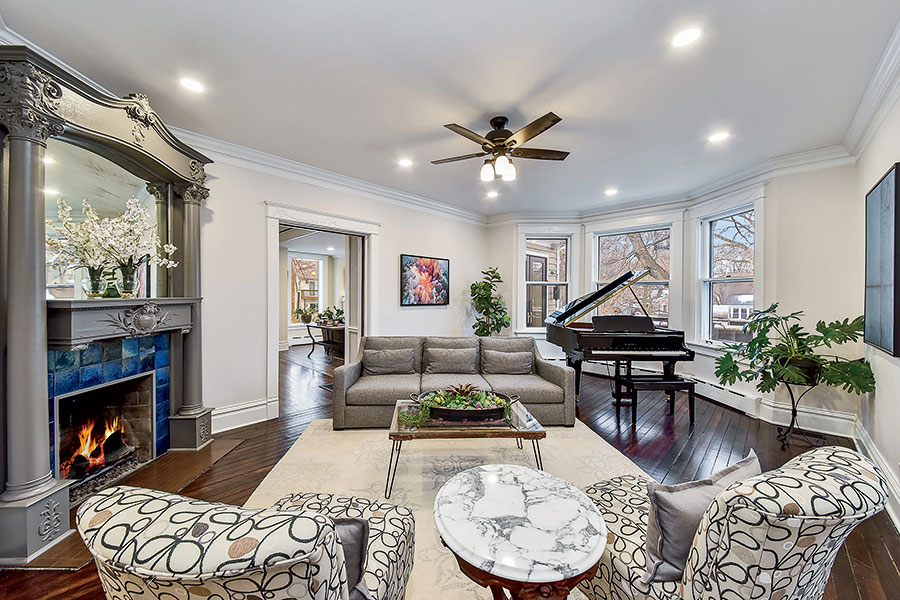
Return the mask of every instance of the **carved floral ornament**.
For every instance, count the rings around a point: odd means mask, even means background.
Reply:
[[[30,63],[6,61],[0,63],[0,120],[6,127],[11,135],[23,137],[42,142],[52,135],[60,135],[63,131],[63,120],[58,116],[59,102],[63,94],[62,89],[50,76]]]
[[[175,191],[182,199],[185,204],[194,204],[198,205],[209,196],[209,189],[198,183],[191,183],[193,184],[181,185],[175,185]]]
[[[169,312],[162,312],[158,304],[154,302],[149,302],[137,308],[125,310],[115,313],[108,314],[108,318],[100,321],[109,327],[133,336],[140,336],[149,334],[164,326],[170,316]]]
[[[141,145],[146,137],[146,131],[158,122],[158,117],[153,109],[150,105],[148,95],[141,93],[133,93],[124,97],[124,100],[131,102],[125,109],[127,116],[134,122],[132,133],[134,140],[137,145]]]

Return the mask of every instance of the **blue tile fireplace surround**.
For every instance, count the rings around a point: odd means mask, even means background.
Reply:
[[[54,452],[55,417],[54,406],[56,397],[135,376],[139,374],[155,372],[156,457],[160,456],[168,450],[170,445],[169,430],[170,400],[169,386],[170,338],[168,333],[139,337],[92,343],[84,350],[48,351],[48,373],[50,421],[51,458]]]

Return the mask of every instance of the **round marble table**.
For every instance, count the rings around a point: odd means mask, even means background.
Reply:
[[[593,577],[606,544],[607,531],[603,517],[588,497],[573,485],[552,475],[523,466],[505,465],[487,465],[466,470],[454,476],[438,491],[434,506],[435,523],[443,542],[455,555],[462,571],[472,580],[491,589],[495,600],[508,598],[503,589],[511,591],[512,598],[540,598],[563,599],[580,581]]]

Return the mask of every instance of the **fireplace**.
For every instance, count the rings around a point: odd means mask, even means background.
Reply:
[[[74,481],[70,489],[71,500],[76,501],[124,476],[155,457],[156,450],[155,423],[155,372],[148,372],[55,397],[56,432],[54,448],[54,465],[59,478]]]

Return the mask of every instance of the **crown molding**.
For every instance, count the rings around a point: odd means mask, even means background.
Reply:
[[[900,22],[898,22],[865,91],[844,137],[843,145],[853,156],[858,157],[863,153],[880,125],[889,111],[900,98]]]
[[[359,179],[233,143],[178,128],[172,128],[173,132],[187,144],[209,154],[214,161],[245,168],[325,188],[370,198],[480,225],[486,225],[486,220],[483,215],[424,197]]]
[[[567,223],[576,222],[584,224],[592,221],[615,218],[628,214],[638,214],[650,209],[658,211],[684,210],[714,199],[770,180],[774,178],[798,173],[853,164],[857,159],[842,146],[838,145],[771,158],[757,165],[682,194],[641,198],[613,206],[603,207],[564,215],[532,212],[506,213],[489,217],[487,223],[490,227],[516,223]]]

